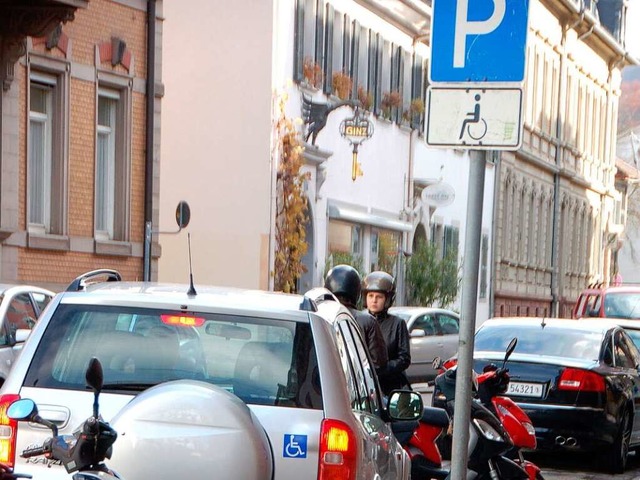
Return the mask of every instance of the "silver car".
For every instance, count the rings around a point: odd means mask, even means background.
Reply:
[[[241,471],[249,471],[251,441],[238,443],[237,434],[254,421],[220,413],[238,408],[219,406],[225,396],[238,401],[266,433],[273,472],[269,479],[309,479],[334,478],[357,479],[409,479],[409,458],[394,436],[392,417],[375,380],[375,373],[358,328],[350,313],[326,290],[311,291],[306,296],[198,286],[190,293],[189,286],[120,281],[116,272],[91,272],[69,285],[71,290],[57,295],[38,322],[0,393],[0,409],[4,410],[16,397],[31,398],[38,404],[41,416],[59,425],[59,434],[70,433],[90,415],[93,395],[85,387],[84,371],[91,357],[99,358],[105,371],[99,410],[106,421],[114,421],[114,427],[123,428],[108,464],[128,480],[140,478],[210,478],[212,471],[224,471],[228,478],[242,478]],[[9,453],[0,461],[15,465],[16,472],[32,474],[37,479],[67,479],[64,467],[40,456],[22,460],[18,454],[29,446],[41,444],[50,433],[40,426],[21,421],[17,426],[9,421],[0,427],[0,451]],[[205,387],[215,386],[216,392],[200,388],[189,395],[172,394],[173,380],[194,382]],[[422,400],[413,392],[404,399],[413,404],[414,419],[421,414]],[[136,408],[133,399],[148,398],[153,408]],[[93,283],[89,280],[106,274],[110,281]],[[201,400],[216,397],[209,403]]]
[[[428,307],[419,307],[400,306],[390,308],[388,312],[405,320],[410,334],[411,364],[406,372],[410,383],[423,383],[434,379],[438,372],[432,366],[435,357],[439,357],[445,360],[456,354],[458,350],[459,315],[451,310]]]

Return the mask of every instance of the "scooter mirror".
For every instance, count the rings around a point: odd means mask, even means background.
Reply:
[[[37,406],[33,400],[29,399],[21,399],[12,403],[7,410],[7,417],[17,421],[26,420],[30,420],[38,415],[38,411]]]
[[[517,344],[517,337],[514,337],[510,342],[507,347],[503,363],[503,369],[508,359],[511,355],[515,349]]]
[[[92,388],[97,394],[102,390],[104,377],[103,376],[103,369],[99,359],[93,357],[90,361],[86,373],[85,378],[88,386]]]

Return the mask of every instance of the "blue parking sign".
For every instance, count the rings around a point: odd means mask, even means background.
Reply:
[[[529,0],[433,0],[431,44],[430,81],[451,83],[462,82],[523,82],[525,73],[526,46]]]

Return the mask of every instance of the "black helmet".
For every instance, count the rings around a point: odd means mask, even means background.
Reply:
[[[394,302],[396,294],[395,278],[388,273],[381,271],[375,271],[368,274],[364,279],[362,289],[365,295],[369,292],[380,292],[385,294],[385,304],[384,306],[385,310],[390,308]]]
[[[360,298],[361,292],[361,279],[357,270],[352,266],[344,264],[340,264],[333,267],[327,274],[325,281],[325,287],[342,300],[349,306],[356,307]]]

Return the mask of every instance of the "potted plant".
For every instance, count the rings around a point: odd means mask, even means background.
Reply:
[[[358,99],[362,108],[370,111],[373,104],[373,97],[372,93],[368,91],[362,86],[358,86],[357,93]]]
[[[332,84],[333,90],[336,96],[342,100],[348,99],[351,93],[353,85],[353,81],[349,75],[343,72],[333,72]]]
[[[318,89],[322,86],[323,76],[322,68],[319,64],[309,57],[304,59],[303,68],[303,75],[305,83],[311,88]]]
[[[411,102],[408,109],[403,112],[403,119],[411,124],[412,127],[416,127],[420,125],[422,121],[422,116],[425,112],[425,108],[424,101],[420,98],[414,98]]]
[[[393,109],[399,107],[401,104],[401,97],[398,91],[383,92],[383,96],[381,102],[382,116],[387,119],[391,119]]]

